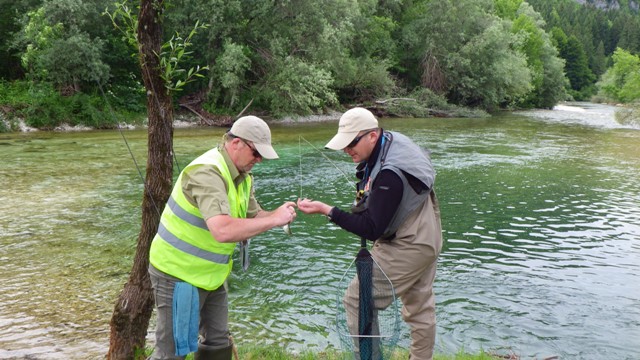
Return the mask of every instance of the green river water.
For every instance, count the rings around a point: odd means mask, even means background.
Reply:
[[[526,359],[557,356],[561,359],[640,359],[640,130],[621,126],[613,120],[613,108],[587,103],[552,110],[510,113],[483,119],[382,119],[384,129],[400,131],[431,150],[437,174],[436,190],[440,199],[445,243],[439,262],[436,284],[438,327],[436,352],[445,353],[485,350],[512,351]],[[107,351],[111,311],[130,270],[140,223],[141,179],[118,131],[87,132],[0,134],[0,359],[101,359]],[[289,237],[279,227],[251,240],[252,264],[246,273],[237,264],[229,281],[231,332],[238,343],[288,347],[292,351],[340,346],[333,324],[337,284],[358,250],[359,240],[326,221],[324,217],[299,214]],[[299,124],[283,123],[272,126],[274,145],[281,158],[254,166],[258,199],[267,210],[301,195],[347,208],[352,198],[350,186],[336,166],[351,175],[354,166],[343,152],[321,151],[334,161],[333,165],[302,138],[321,148],[337,129],[336,121]],[[181,167],[218,142],[224,129],[176,129],[174,146]],[[146,164],[146,130],[124,131],[139,166]],[[408,344],[406,330],[400,344]],[[149,343],[153,338],[154,326],[150,326]]]

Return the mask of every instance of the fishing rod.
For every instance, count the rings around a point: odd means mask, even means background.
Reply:
[[[97,84],[102,96],[106,103],[111,115],[116,122],[116,126],[128,150],[129,154],[133,161],[139,177],[143,186],[143,191],[146,191],[147,186],[141,171],[140,167],[124,134],[120,125],[120,124],[110,103],[104,92],[102,85],[96,80]],[[160,210],[152,196],[149,197],[149,198],[159,218],[161,215]],[[175,156],[175,152],[172,151],[175,162],[178,169],[180,168]],[[157,105],[159,106],[159,102]]]
[[[342,175],[347,181],[349,187],[351,188],[356,185],[350,180],[345,172],[341,169],[327,156],[319,149],[309,141],[301,135],[299,135],[299,171],[298,175],[299,187],[299,198],[302,199],[302,140],[309,144],[312,148],[322,155],[329,163],[339,170]],[[290,228],[290,224],[287,224],[282,227],[284,232],[288,235],[292,235],[292,232]]]

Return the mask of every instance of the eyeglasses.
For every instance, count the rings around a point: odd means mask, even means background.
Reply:
[[[374,129],[366,131],[363,135],[358,136],[351,142],[345,147],[347,148],[351,148],[355,147],[362,138],[368,134],[376,130]]]
[[[238,138],[247,145],[252,151],[252,153],[255,158],[262,157],[260,153],[258,152],[256,148],[252,147],[247,141],[241,138]]]

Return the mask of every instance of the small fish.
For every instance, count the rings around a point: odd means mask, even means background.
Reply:
[[[287,224],[282,227],[282,228],[285,233],[285,234],[290,235],[292,235],[292,232],[290,228],[290,224]]]

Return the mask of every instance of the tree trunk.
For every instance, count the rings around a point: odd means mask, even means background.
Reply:
[[[134,261],[129,279],[116,302],[110,325],[110,346],[106,359],[145,359],[144,348],[147,331],[154,304],[148,272],[150,244],[157,231],[161,213],[171,192],[172,182],[172,145],[173,127],[172,99],[165,88],[161,77],[158,55],[160,51],[162,39],[162,13],[164,6],[164,0],[141,0],[137,28],[142,76],[147,93],[148,129],[148,159],[142,206],[142,221]]]

